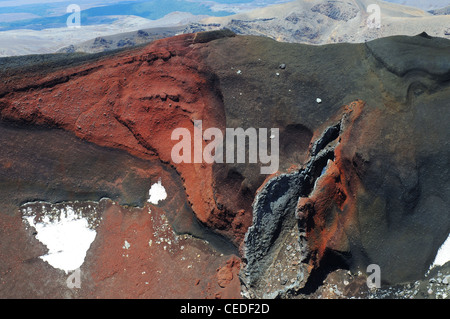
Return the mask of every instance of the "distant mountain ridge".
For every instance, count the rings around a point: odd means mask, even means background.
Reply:
[[[435,15],[450,15],[450,6],[449,6],[439,9],[428,11],[431,13]]]
[[[357,43],[394,35],[407,35],[411,36],[424,32],[432,36],[444,37],[448,38],[450,34],[450,17],[440,14],[447,12],[448,8],[431,13],[420,9],[376,0],[348,0],[344,1],[328,0],[298,0],[289,3],[271,6],[249,12],[220,18],[212,17],[203,20],[199,23],[190,25],[186,32],[196,32],[227,28],[238,34],[257,35],[263,35],[284,42],[320,44],[343,42]],[[380,9],[380,28],[369,26],[368,20],[373,11],[368,12],[369,5],[377,5]]]
[[[417,8],[376,0],[299,0],[291,2],[268,6],[242,13],[218,17],[194,13],[209,13],[214,6],[203,7],[206,11],[198,12],[191,8],[189,12],[173,12],[174,8],[163,7],[159,13],[172,10],[172,12],[157,20],[151,20],[143,17],[146,13],[144,4],[151,1],[140,3],[143,9],[139,13],[136,8],[116,12],[111,8],[103,12],[98,7],[84,10],[83,14],[93,22],[102,24],[82,25],[81,29],[71,30],[66,27],[52,28],[39,31],[33,30],[13,30],[0,32],[0,39],[3,44],[0,48],[0,56],[8,56],[43,53],[64,52],[80,52],[93,53],[144,44],[160,38],[183,33],[229,29],[237,34],[265,36],[283,42],[321,44],[346,42],[357,43],[394,35],[415,35],[425,32],[431,36],[449,38],[450,34],[450,6],[428,12]],[[367,23],[369,16],[373,13],[367,12],[369,5],[377,5],[380,9],[380,28],[372,28]],[[232,10],[231,4],[214,7],[215,14],[221,15],[220,10]],[[121,13],[116,16],[105,15],[96,17],[95,12],[103,14],[110,13]],[[62,26],[65,20],[60,17],[56,17]],[[0,15],[7,14],[4,8],[0,8]],[[236,0],[236,7],[242,6],[242,1]],[[149,36],[138,33],[139,29]],[[142,16],[128,14],[138,13]],[[171,4],[177,0],[169,0]],[[176,7],[177,11],[184,8]],[[148,15],[151,18],[157,17]]]

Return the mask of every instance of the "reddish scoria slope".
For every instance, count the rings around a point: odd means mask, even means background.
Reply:
[[[171,157],[171,150],[176,141],[171,141],[171,133],[176,128],[184,127],[193,132],[193,120],[202,120],[204,129],[211,127],[224,128],[225,123],[223,102],[216,78],[200,60],[196,55],[195,47],[209,40],[203,34],[190,34],[157,41],[149,46],[70,67],[56,68],[25,76],[15,75],[14,81],[6,84],[0,92],[1,117],[5,119],[60,127],[73,132],[80,138],[102,146],[123,149],[135,156],[146,159],[157,159],[174,166],[184,180],[187,196],[198,219],[214,229],[217,223],[223,228],[221,217],[222,211],[217,208],[214,200],[212,166],[208,164],[173,164]],[[242,239],[251,217],[226,227],[238,226],[227,235],[238,242]]]

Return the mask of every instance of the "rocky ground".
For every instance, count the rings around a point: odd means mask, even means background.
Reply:
[[[0,133],[3,150],[0,156],[0,293],[1,297],[62,298],[233,298],[251,297],[318,298],[448,297],[448,265],[431,271],[426,275],[450,229],[448,176],[449,138],[447,107],[450,71],[449,41],[424,34],[412,37],[389,37],[361,44],[341,44],[320,46],[280,43],[264,37],[238,36],[228,31],[182,35],[153,42],[148,46],[91,55],[73,53],[0,59]],[[279,165],[277,174],[261,175],[261,163],[177,163],[172,158],[172,130],[185,127],[194,136],[194,122],[202,119],[204,128],[279,128]],[[82,288],[68,288],[67,283],[74,270],[59,269],[43,259],[51,257],[41,226],[52,227],[66,219],[76,206],[72,222],[86,222],[95,235],[78,270]],[[376,264],[381,268],[381,290],[366,291],[367,265]]]
[[[448,265],[444,265],[446,266],[433,268],[423,279],[401,284],[393,285],[381,286],[381,288],[369,288],[367,284],[367,275],[362,272],[353,273],[347,270],[338,270],[328,274],[322,284],[313,292],[304,293],[304,292],[282,296],[287,298],[300,299],[449,299],[450,288],[449,286],[450,274]]]

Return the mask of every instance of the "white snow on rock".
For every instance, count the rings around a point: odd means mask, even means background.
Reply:
[[[449,235],[445,242],[442,245],[439,249],[434,261],[432,265],[432,267],[437,266],[441,266],[450,261],[450,235]]]
[[[130,243],[126,240],[124,242],[123,249],[127,249],[127,250],[131,247]]]
[[[51,219],[48,215],[44,216],[41,221],[37,222],[35,216],[23,216],[23,219],[32,227],[34,227],[37,233],[36,238],[48,248],[48,253],[39,258],[47,262],[53,267],[63,270],[67,273],[80,268],[84,261],[86,253],[96,236],[96,230],[90,229],[87,219],[82,217],[77,214],[72,207],[68,206],[61,210],[59,218],[55,218]]]
[[[162,185],[161,180],[160,178],[158,181],[159,182],[152,185],[149,191],[149,197],[148,202],[149,202],[156,205],[160,201],[164,200],[167,198],[167,194],[165,189]]]

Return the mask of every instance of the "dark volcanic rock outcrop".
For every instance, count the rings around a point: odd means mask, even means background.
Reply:
[[[328,169],[331,175],[326,174],[316,183],[323,186],[305,195],[317,209],[307,218],[312,224],[301,224],[295,234],[301,238],[305,229],[310,253],[298,259],[315,257],[315,266],[319,265],[322,257],[342,266],[363,269],[372,262],[381,266],[383,283],[403,282],[422,276],[427,270],[438,248],[449,235],[449,220],[447,196],[448,188],[447,163],[448,145],[445,141],[448,137],[446,106],[448,95],[449,61],[448,40],[418,36],[381,39],[364,45],[346,45],[315,47],[277,43],[263,38],[234,38],[227,40],[228,47],[218,41],[211,44],[210,48],[220,48],[220,54],[209,54],[208,59],[216,61],[215,70],[219,75],[226,108],[227,127],[303,127],[297,137],[289,140],[288,144],[311,135],[302,132],[313,132],[310,150],[299,147],[289,157],[280,157],[282,171],[297,163],[300,167],[298,173],[278,177],[268,182],[257,196],[254,205],[253,228],[259,228],[262,237],[249,237],[244,252],[254,251],[254,264],[257,268],[276,264],[278,254],[282,248],[280,234],[290,234],[295,221],[288,222],[286,216],[295,216],[295,210],[290,203],[302,198],[291,199],[302,187],[296,190],[291,186],[322,147],[320,138],[327,137],[340,142],[334,153],[336,158]],[[257,168],[235,164],[230,169],[246,177],[243,184],[256,191],[265,178],[258,175]],[[344,127],[335,127],[348,112],[351,122]],[[268,278],[261,276],[261,285],[265,290]],[[339,257],[326,257],[327,252],[337,252]],[[417,247],[429,252],[417,256]],[[259,203],[265,203],[266,210],[258,211]],[[242,116],[241,109],[256,110]],[[247,266],[246,273],[260,272]],[[283,71],[279,69],[280,62],[287,66]],[[315,101],[318,97],[323,101],[319,104]]]
[[[190,34],[157,41],[146,47],[106,54],[37,56],[1,60],[0,110],[3,152],[0,158],[0,187],[4,189],[0,204],[1,240],[13,243],[2,248],[0,263],[4,296],[29,295],[13,289],[15,281],[24,290],[27,282],[19,278],[26,272],[28,280],[42,269],[48,282],[53,270],[36,256],[46,250],[36,242],[32,232],[23,230],[19,206],[29,201],[62,202],[77,200],[102,201],[104,220],[98,225],[98,235],[87,255],[82,273],[95,281],[75,296],[100,297],[239,296],[237,269],[240,264],[231,254],[241,254],[241,275],[245,296],[270,297],[312,293],[331,269],[343,268],[358,272],[370,264],[379,264],[383,285],[419,279],[425,274],[450,230],[448,167],[449,151],[448,109],[450,69],[450,44],[448,40],[426,36],[384,38],[365,44],[346,44],[319,46],[279,43],[266,38],[237,36],[227,31],[211,33]],[[272,176],[261,175],[259,163],[175,163],[171,157],[173,129],[186,128],[193,134],[195,120],[203,120],[203,128],[280,128],[280,171]],[[167,198],[158,204],[147,203],[149,187],[159,180],[166,187]],[[189,237],[184,244],[171,229],[208,240],[214,247]],[[61,294],[57,283],[47,286],[53,297]],[[139,278],[150,271],[153,277],[141,282]],[[65,283],[65,276],[59,272],[59,284]],[[181,292],[168,287],[182,286]],[[24,251],[27,241],[34,245]],[[184,263],[187,257],[197,263]],[[176,276],[181,268],[183,280]],[[138,292],[128,287],[139,286]]]

